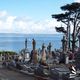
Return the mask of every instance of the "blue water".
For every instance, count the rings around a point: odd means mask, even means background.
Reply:
[[[26,37],[28,41],[28,49],[31,50],[32,50],[32,39],[34,38],[36,41],[36,49],[42,48],[41,47],[43,42],[44,44],[45,42],[45,46],[48,46],[49,42],[53,43],[52,44],[52,50],[56,48],[57,49],[59,49],[61,47],[61,43],[62,35],[54,34],[6,34],[2,33],[4,34],[0,34],[0,50],[7,50],[19,52],[21,49],[25,48],[25,43],[24,45]]]

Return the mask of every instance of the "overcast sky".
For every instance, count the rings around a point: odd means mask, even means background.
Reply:
[[[57,26],[61,25],[61,23],[58,23],[56,20],[52,19],[51,15],[54,14],[63,12],[60,9],[60,7],[66,4],[68,4],[73,2],[75,1],[73,0],[0,0],[0,33],[18,33],[33,34],[55,34],[56,32],[54,27]],[[74,0],[76,1],[78,1],[79,3],[80,0]]]

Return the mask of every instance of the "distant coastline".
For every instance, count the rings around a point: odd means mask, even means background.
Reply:
[[[5,36],[14,36],[12,35],[17,36],[21,36],[25,35],[23,36],[29,35],[36,36],[37,35],[41,36],[46,35],[57,35],[55,36],[64,35],[62,33],[60,34],[61,33],[53,34],[31,34],[19,33],[0,33],[0,37],[1,35],[3,36],[7,35]]]

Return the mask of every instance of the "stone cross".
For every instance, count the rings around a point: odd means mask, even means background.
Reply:
[[[49,54],[51,51],[51,46],[52,48],[51,42],[50,42],[47,48],[48,48]]]

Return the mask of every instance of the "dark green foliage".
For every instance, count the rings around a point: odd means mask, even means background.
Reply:
[[[53,18],[57,19],[57,21],[62,21],[60,20],[68,19],[68,16],[71,14],[68,12],[65,13],[57,14],[52,15],[52,19]]]
[[[14,55],[18,53],[11,51],[10,51],[0,51],[0,54],[5,54]]]
[[[64,27],[55,27],[56,31],[59,32],[66,33],[66,29],[65,31]]]
[[[57,32],[61,32],[69,34],[69,35],[72,34],[72,48],[73,54],[75,52],[76,44],[77,37],[80,31],[80,3],[74,2],[75,3],[68,4],[61,7],[62,10],[66,12],[60,14],[56,14],[52,15],[52,18],[54,18],[58,20],[56,21],[60,21],[66,25],[67,25],[67,30],[63,30],[65,29],[62,27],[56,28],[58,27],[55,28]],[[70,30],[71,26],[73,26],[73,30],[71,34]],[[69,38],[68,42],[69,41],[70,44],[70,38],[71,37],[66,36]]]
[[[68,4],[61,7],[62,10],[72,11],[76,11],[80,9],[80,3],[75,2],[77,3]]]

